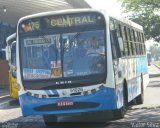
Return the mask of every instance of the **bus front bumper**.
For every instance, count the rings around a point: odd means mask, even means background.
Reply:
[[[28,96],[26,93],[22,95],[19,96],[19,99],[23,115],[23,116],[36,115],[41,115],[56,114],[54,115],[63,114],[84,113],[89,112],[96,112],[101,111],[112,110],[116,109],[117,105],[117,99],[115,93],[115,89],[105,87],[104,89],[100,90],[97,92],[96,93],[85,96],[78,96],[63,98],[37,98],[32,96]],[[63,106],[63,102],[61,107],[57,104],[61,101],[71,101],[74,103],[66,106]]]

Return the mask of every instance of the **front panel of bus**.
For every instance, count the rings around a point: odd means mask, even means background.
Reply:
[[[106,29],[106,24],[104,16],[98,12],[91,11],[87,12],[80,12],[65,14],[56,14],[52,15],[26,18],[20,21],[18,27],[19,56],[21,80],[20,102],[24,116],[30,115],[59,114],[67,113],[88,112],[107,110],[115,109],[116,106],[114,89],[106,87],[107,70]]]

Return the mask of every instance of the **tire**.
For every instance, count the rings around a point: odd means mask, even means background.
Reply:
[[[123,107],[117,110],[114,110],[113,112],[114,118],[115,120],[124,118],[125,113],[126,111],[124,105]]]
[[[126,111],[126,110],[128,103],[128,97],[127,84],[125,80],[123,87],[123,107],[122,107],[119,109],[114,111],[114,119],[120,119],[124,118]]]
[[[136,105],[138,105],[143,104],[144,100],[144,94],[143,83],[143,79],[141,75],[141,94],[137,96],[135,100],[136,100]]]
[[[145,95],[141,94],[136,98],[136,105],[138,105],[143,104],[144,100],[144,96]]]

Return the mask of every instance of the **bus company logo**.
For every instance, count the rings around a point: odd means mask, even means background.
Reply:
[[[73,82],[71,81],[59,81],[55,83],[58,85],[61,84],[71,84]]]
[[[70,100],[61,100],[63,101],[58,101],[57,104],[58,107],[69,106],[73,106],[74,104],[74,102]]]

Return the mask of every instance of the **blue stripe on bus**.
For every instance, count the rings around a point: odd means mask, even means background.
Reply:
[[[144,57],[137,58],[137,67],[136,65],[137,72],[137,76],[141,75],[141,73],[144,74],[148,73],[148,69],[147,60],[146,56]]]
[[[93,94],[85,96],[80,96],[64,98],[48,98],[44,99],[42,98],[38,98],[26,95],[27,94],[20,95],[19,98],[22,110],[23,116],[36,115],[53,114],[59,114],[70,113],[87,112],[99,111],[108,110],[112,110],[117,108],[117,98],[115,94],[115,89],[113,88],[104,88],[104,89],[97,92]],[[97,103],[101,104],[97,107],[92,108],[78,109],[66,110],[52,111],[38,112],[34,110],[34,108],[45,105],[54,104],[55,104],[60,100],[70,100],[74,102],[90,102]]]
[[[132,101],[132,100],[140,94],[141,94],[141,78],[140,76],[131,80],[127,81],[128,96],[128,102]],[[121,108],[123,105],[123,83],[122,83],[117,86],[116,87],[117,101],[117,108]]]
[[[45,93],[46,91],[47,95],[59,95],[57,91],[55,90],[46,90]]]

